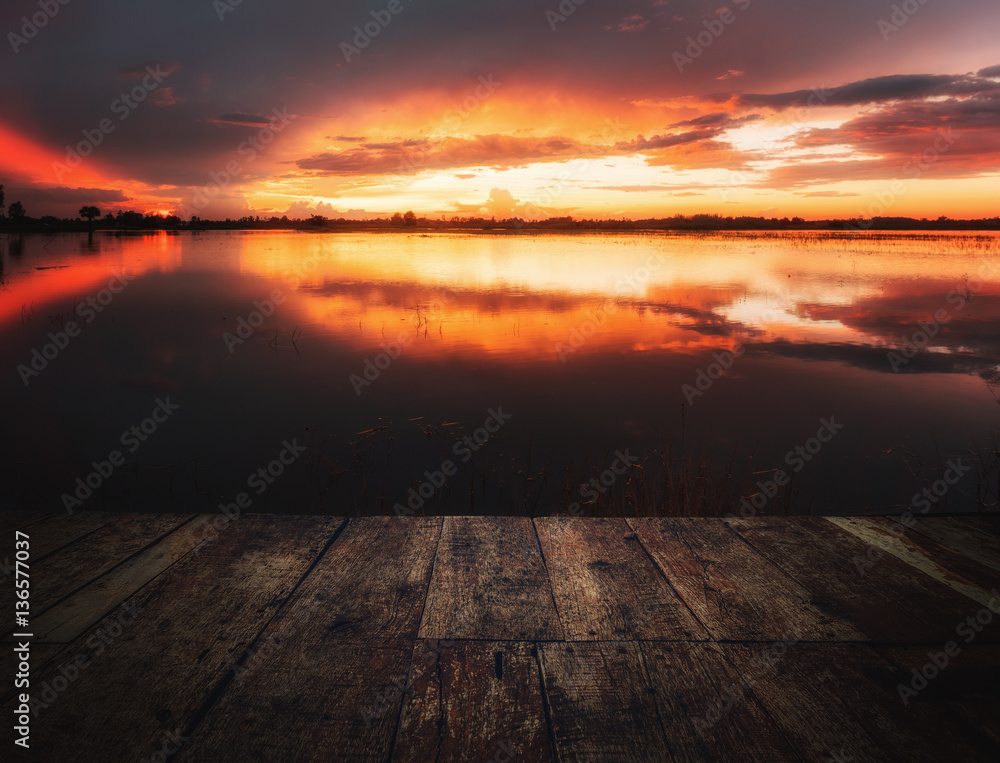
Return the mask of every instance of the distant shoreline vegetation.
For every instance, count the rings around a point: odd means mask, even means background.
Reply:
[[[116,215],[107,214],[91,223],[78,219],[60,219],[50,215],[36,219],[25,216],[0,218],[0,231],[9,232],[139,231],[150,230],[198,231],[207,230],[253,230],[358,231],[471,230],[526,232],[564,231],[793,231],[981,231],[1000,230],[1000,217],[976,219],[886,217],[831,219],[806,221],[802,218],[728,217],[706,214],[634,220],[605,220],[559,217],[533,221],[476,217],[453,217],[449,219],[418,218],[412,213],[368,220],[332,219],[317,215],[307,219],[291,219],[287,217],[244,217],[236,219],[206,220],[195,217],[187,222],[176,216],[148,215],[132,211],[121,211]]]

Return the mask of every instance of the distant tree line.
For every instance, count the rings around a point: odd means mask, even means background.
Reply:
[[[389,217],[361,220],[314,215],[307,219],[291,219],[286,216],[246,216],[235,219],[209,220],[193,217],[187,223],[174,214],[166,216],[127,210],[103,214],[97,206],[85,206],[80,209],[78,219],[61,219],[48,215],[37,219],[29,217],[20,201],[13,202],[4,218],[4,189],[0,184],[0,225],[8,229],[58,231],[93,230],[262,230],[270,229],[295,230],[364,230],[419,228],[436,230],[469,229],[521,231],[593,230],[600,231],[658,230],[669,231],[812,230],[880,231],[895,230],[1000,230],[1000,217],[977,219],[951,219],[943,216],[933,220],[902,217],[849,218],[807,221],[800,217],[769,218],[744,216],[728,217],[713,214],[679,215],[664,218],[599,220],[595,219],[577,219],[567,216],[531,221],[515,218],[500,219],[475,216],[456,216],[446,219],[419,217],[412,211],[396,213]]]

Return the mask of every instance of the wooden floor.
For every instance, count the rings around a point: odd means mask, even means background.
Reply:
[[[241,517],[80,513],[72,517],[2,514],[5,606],[14,610],[14,528],[31,536],[32,760],[140,761],[451,760],[753,760],[900,761],[1000,760],[1000,596],[1000,521],[995,517],[921,519],[901,536],[893,519],[610,519]],[[3,651],[3,706],[8,736],[16,703],[11,682],[17,667],[8,632]]]

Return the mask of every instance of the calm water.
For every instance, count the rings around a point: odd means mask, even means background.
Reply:
[[[0,293],[3,501],[11,507],[60,510],[75,492],[74,507],[121,510],[213,510],[240,497],[251,510],[303,513],[388,513],[423,486],[426,513],[555,512],[574,502],[593,513],[643,480],[659,485],[664,461],[700,463],[711,480],[732,472],[734,502],[781,469],[795,478],[791,489],[762,509],[845,513],[899,510],[953,458],[974,466],[944,498],[947,510],[975,509],[980,455],[1000,428],[1000,411],[991,382],[1000,362],[1000,240],[994,235],[675,235],[336,234],[210,232],[127,236],[8,236],[0,241],[4,283]],[[605,495],[586,482],[612,466]],[[810,444],[827,419],[838,432]],[[898,352],[909,339],[922,347],[911,359]],[[627,454],[643,466],[626,471],[620,457]]]

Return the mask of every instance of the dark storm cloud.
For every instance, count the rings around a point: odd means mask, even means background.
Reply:
[[[599,156],[607,154],[607,147],[589,145],[559,136],[538,138],[523,138],[496,134],[476,136],[470,139],[454,138],[439,140],[403,140],[385,143],[373,143],[337,153],[326,152],[298,160],[297,167],[331,175],[374,174],[411,174],[421,171],[459,167],[482,166],[509,168],[535,162],[558,161],[584,156]]]
[[[265,126],[273,122],[274,118],[272,114],[270,117],[256,114],[246,114],[237,112],[237,113],[226,114],[220,115],[209,120],[216,124],[222,124],[248,126],[252,127],[257,126]]]
[[[123,191],[110,189],[56,187],[45,189],[37,189],[32,193],[32,197],[41,201],[49,201],[64,203],[124,202],[130,199]]]
[[[124,67],[118,70],[119,75],[126,77],[142,77],[146,75],[151,68],[169,74],[174,72],[181,68],[180,64],[176,62],[154,61]]]
[[[631,141],[621,141],[614,145],[617,153],[631,153],[668,148],[685,144],[711,140],[730,130],[761,119],[760,115],[750,115],[739,118],[734,118],[727,114],[714,113],[670,125],[668,129],[692,127],[697,129],[662,135],[655,135],[647,139],[641,134]]]
[[[937,75],[917,74],[882,76],[854,82],[830,89],[806,90],[772,94],[737,94],[731,97],[739,106],[749,108],[765,107],[780,110],[797,107],[834,106],[856,106],[897,101],[921,100],[932,97],[949,96],[964,96],[986,92],[996,92],[1000,85],[981,76],[961,75]]]

